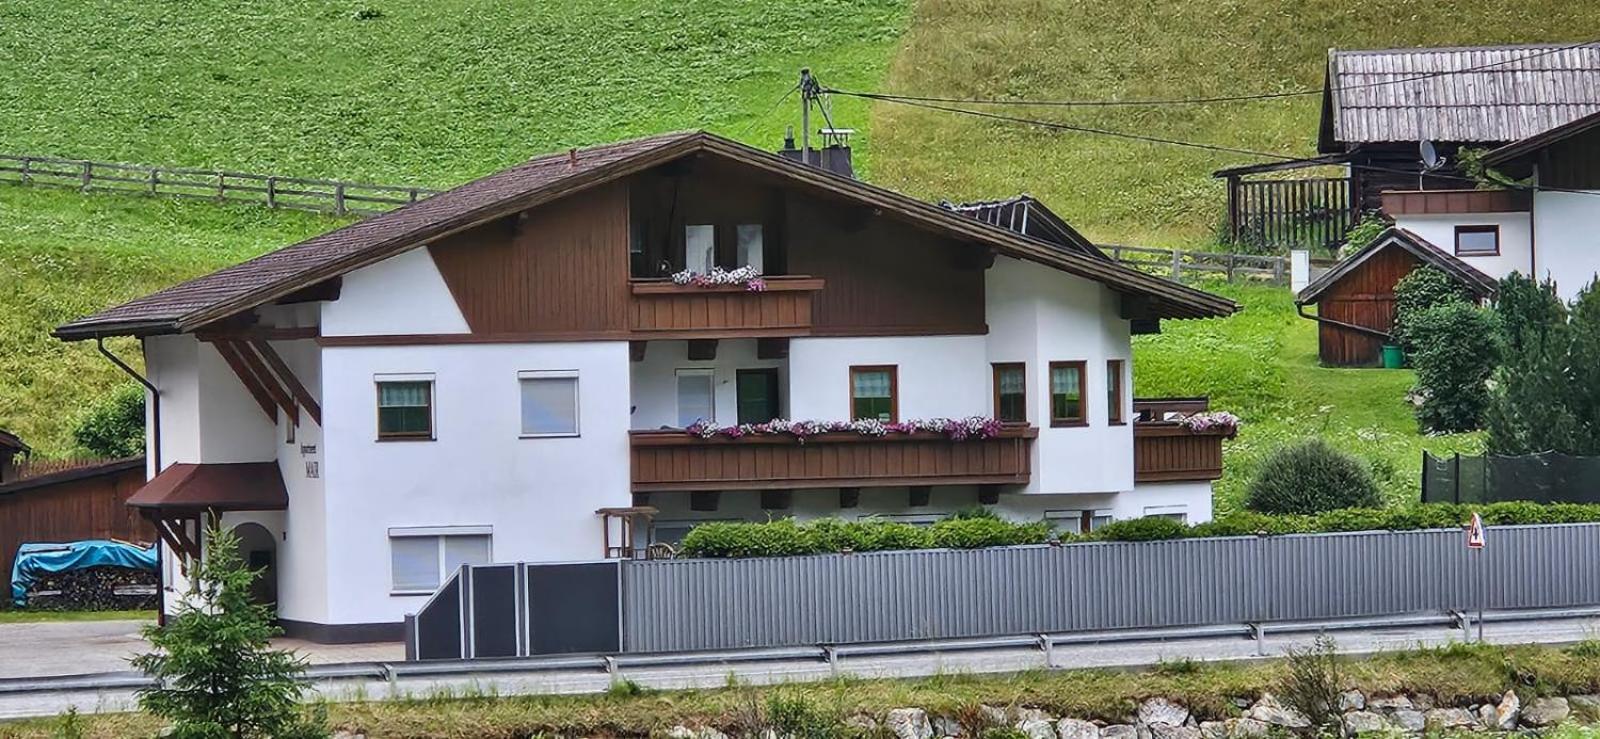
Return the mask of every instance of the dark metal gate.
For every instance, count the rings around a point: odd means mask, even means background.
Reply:
[[[407,660],[512,657],[572,653],[609,653],[621,651],[621,588],[620,562],[553,564],[503,564],[461,567],[416,613],[406,618]]]

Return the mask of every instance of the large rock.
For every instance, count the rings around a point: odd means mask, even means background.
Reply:
[[[1134,726],[1126,724],[1113,724],[1101,728],[1100,733],[1101,739],[1137,739],[1138,731]]]
[[[1395,696],[1373,697],[1366,702],[1368,710],[1381,711],[1411,710],[1415,707],[1409,698],[1402,695]]]
[[[1020,730],[1023,723],[1037,721],[1054,722],[1055,717],[1046,711],[1036,708],[1021,707],[1013,709],[1013,726]]]
[[[1394,711],[1389,717],[1394,726],[1404,731],[1412,733],[1421,733],[1426,727],[1426,719],[1422,712],[1412,709],[1400,709]]]
[[[1163,698],[1150,698],[1140,705],[1137,716],[1139,723],[1151,726],[1161,725],[1180,726],[1186,723],[1190,714],[1187,708]]]
[[[1511,731],[1516,729],[1520,721],[1521,709],[1520,697],[1512,690],[1508,690],[1502,697],[1501,701],[1493,707],[1485,706],[1485,709],[1493,709],[1493,722],[1486,721],[1485,724],[1488,728],[1503,731]]]
[[[1252,718],[1232,718],[1224,721],[1225,732],[1228,739],[1263,739],[1269,735],[1268,724]]]
[[[1150,726],[1152,734],[1152,739],[1201,739],[1200,731],[1197,727],[1185,725],[1154,724]]]
[[[936,716],[931,719],[931,723],[935,737],[957,737],[961,736],[965,733],[963,728],[957,720],[947,716]],[[873,732],[863,732],[869,735]]]
[[[925,711],[919,708],[898,708],[888,712],[885,724],[887,729],[898,739],[932,739],[932,728]]]
[[[1228,739],[1226,722],[1220,721],[1204,721],[1199,723],[1198,727],[1200,731],[1201,739]]]
[[[1569,703],[1572,713],[1580,719],[1589,722],[1600,722],[1600,695],[1577,695],[1568,697]]]
[[[1424,715],[1425,727],[1431,730],[1442,730],[1474,728],[1480,726],[1477,720],[1468,709],[1458,708],[1438,708],[1427,711]]]
[[[1345,736],[1354,737],[1364,734],[1379,733],[1387,731],[1391,727],[1382,715],[1374,712],[1360,710],[1347,713],[1342,717]]]
[[[1274,697],[1270,695],[1265,695],[1256,702],[1247,713],[1247,717],[1274,726],[1291,729],[1303,729],[1311,727],[1311,722],[1305,715],[1294,709],[1283,705]]]
[[[1553,726],[1562,722],[1570,716],[1571,710],[1568,699],[1560,697],[1553,698],[1538,698],[1531,701],[1521,710],[1521,722],[1529,726],[1540,728]]]
[[[1056,723],[1056,729],[1059,739],[1101,739],[1101,731],[1099,727],[1091,722],[1072,718],[1064,718]]]
[[[1354,711],[1360,711],[1366,709],[1366,700],[1364,694],[1357,690],[1348,690],[1340,693],[1338,699],[1338,710],[1342,713]]]
[[[667,733],[668,739],[695,739],[696,733],[693,729],[682,725],[675,725]]]
[[[1029,739],[1057,739],[1054,723],[1049,720],[1034,718],[1030,718],[1020,721],[1016,726],[1017,730]]]

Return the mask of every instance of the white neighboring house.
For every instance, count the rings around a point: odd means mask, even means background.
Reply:
[[[1224,432],[1193,432],[1164,414],[1203,408],[1203,400],[1133,401],[1130,334],[1158,330],[1160,320],[1225,316],[1236,308],[1227,300],[1116,265],[1064,225],[1044,235],[987,222],[975,211],[936,206],[709,134],[689,131],[545,156],[415,203],[65,325],[56,334],[67,341],[131,335],[142,340],[150,396],[150,483],[130,500],[161,529],[168,604],[187,558],[203,555],[201,524],[213,516],[240,532],[251,561],[268,569],[279,616],[288,633],[324,642],[398,639],[402,621],[461,563],[586,560],[635,554],[649,542],[674,542],[697,521],[797,516],[881,516],[920,523],[980,503],[1018,521],[1047,519],[1070,531],[1146,514],[1207,521]],[[684,426],[758,424],[775,418],[896,422],[968,415],[997,419],[986,434],[956,442],[939,433],[777,435],[701,438]],[[686,267],[760,265],[766,286],[678,284],[666,277]]]
[[[1396,224],[1497,280],[1514,272],[1544,280],[1555,280],[1559,296],[1569,300],[1592,281],[1600,269],[1600,112],[1493,150],[1484,158],[1487,166],[1518,180],[1531,179],[1532,189],[1385,191],[1382,209]]]

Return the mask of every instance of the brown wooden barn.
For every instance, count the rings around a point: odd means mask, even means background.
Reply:
[[[152,525],[126,504],[127,499],[145,484],[145,458],[138,457],[124,460],[100,460],[78,463],[36,462],[19,468],[20,477],[0,484],[0,592],[9,597],[11,570],[18,547],[24,543],[63,543],[91,539],[115,539],[145,544],[155,541],[156,533]]]
[[[1367,246],[1343,260],[1300,292],[1295,301],[1301,316],[1319,322],[1319,360],[1327,366],[1375,366],[1381,363],[1381,346],[1392,342],[1390,335],[1395,317],[1395,285],[1418,266],[1432,266],[1455,278],[1479,299],[1490,297],[1497,286],[1494,279],[1406,229],[1390,228]],[[1316,314],[1311,316],[1303,310],[1306,305],[1317,305]]]

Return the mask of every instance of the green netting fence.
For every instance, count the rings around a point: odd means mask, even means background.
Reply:
[[[1454,454],[1438,458],[1424,451],[1422,479],[1422,502],[1427,503],[1489,503],[1507,501],[1600,503],[1600,457],[1570,455],[1556,452],[1511,456]]]

